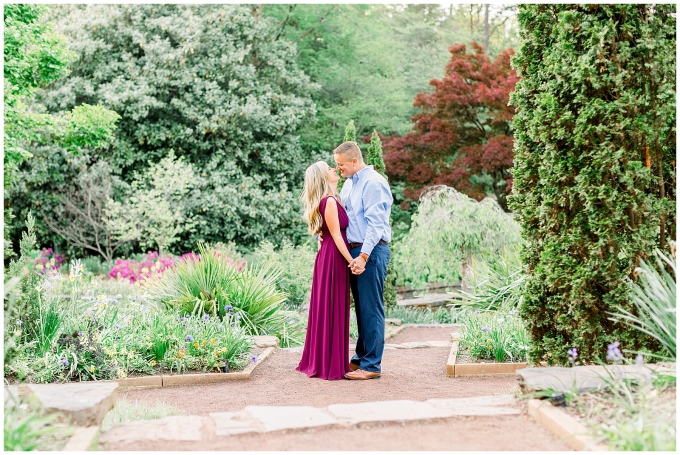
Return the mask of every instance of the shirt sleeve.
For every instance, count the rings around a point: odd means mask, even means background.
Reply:
[[[364,217],[367,223],[366,233],[361,251],[369,256],[377,243],[381,240],[386,229],[389,225],[389,215],[392,202],[392,196],[388,188],[387,188],[378,181],[371,181],[366,182],[362,192],[362,197],[364,205]]]

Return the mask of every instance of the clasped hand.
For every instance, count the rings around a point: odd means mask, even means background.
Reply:
[[[359,275],[365,271],[366,261],[360,256],[350,261],[348,266],[353,274]],[[319,234],[318,239],[318,248],[320,251],[322,240],[323,242],[322,234]]]

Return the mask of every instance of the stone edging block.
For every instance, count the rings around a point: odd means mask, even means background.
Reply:
[[[82,451],[88,451],[93,442],[99,434],[99,426],[88,426],[86,427],[77,427],[76,432],[71,436],[62,450],[67,452]]]
[[[592,451],[608,451],[608,445],[598,442],[588,434],[587,428],[567,413],[554,406],[549,402],[537,399],[533,399],[528,401],[528,412],[531,417],[547,429],[551,431],[560,438],[560,440],[572,448],[581,451],[585,450]]]
[[[454,377],[478,375],[514,374],[516,371],[527,367],[527,363],[485,363],[463,364],[456,364],[459,341],[459,333],[452,333],[451,337],[453,341],[447,361],[446,370],[447,377]]]

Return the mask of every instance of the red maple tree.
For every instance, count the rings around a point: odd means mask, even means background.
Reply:
[[[511,127],[514,108],[508,105],[509,95],[514,89],[518,78],[510,63],[512,49],[505,50],[492,62],[479,44],[472,42],[472,53],[467,53],[465,44],[452,45],[449,49],[452,56],[445,69],[445,75],[441,80],[433,79],[429,82],[435,90],[418,93],[413,106],[423,110],[410,119],[415,123],[412,131],[400,137],[390,137],[385,145],[384,159],[388,176],[392,179],[404,181],[408,184],[403,196],[410,199],[416,199],[425,187],[436,184],[446,184],[478,200],[485,197],[490,178],[493,191],[500,205],[507,211],[506,195],[511,191],[512,180],[508,170],[513,165],[513,141]]]

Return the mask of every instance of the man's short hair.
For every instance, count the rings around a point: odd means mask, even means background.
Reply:
[[[341,144],[335,149],[334,148],[333,153],[345,156],[348,159],[358,159],[359,161],[363,161],[363,159],[361,151],[356,143],[357,142],[348,141]]]

